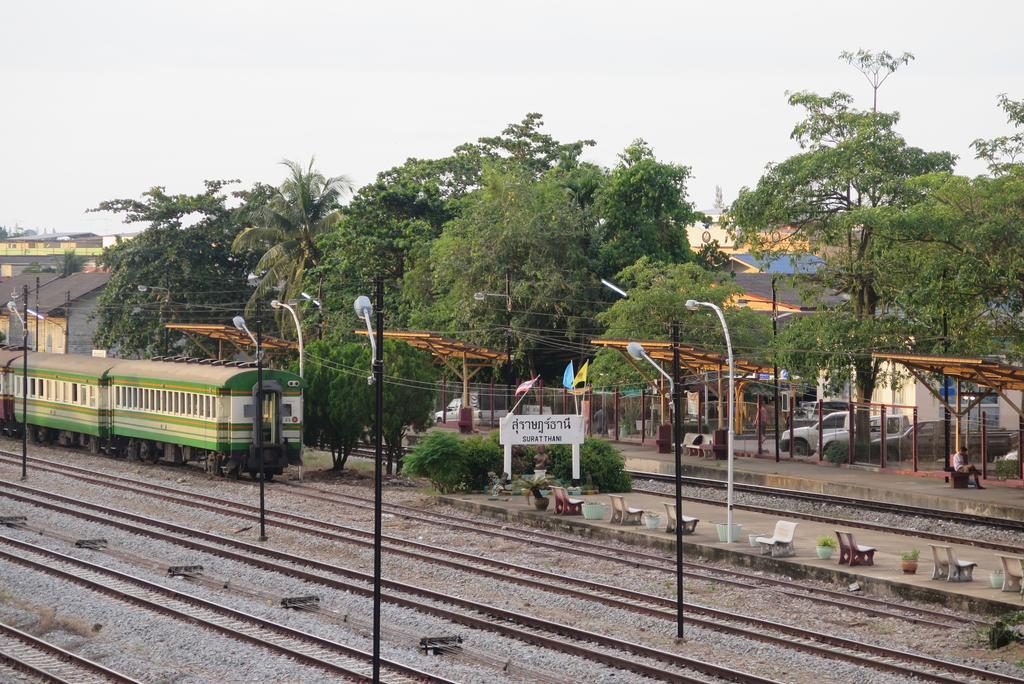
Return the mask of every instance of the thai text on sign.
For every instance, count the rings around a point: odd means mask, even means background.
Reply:
[[[557,444],[581,444],[584,439],[584,428],[583,415],[555,415],[543,416],[511,415],[502,420],[500,428],[500,443],[507,445],[529,444],[534,445]]]

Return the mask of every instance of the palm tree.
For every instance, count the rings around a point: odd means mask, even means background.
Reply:
[[[82,255],[77,255],[74,249],[65,251],[62,257],[57,260],[56,267],[56,271],[60,273],[62,277],[67,277],[84,269],[87,258]]]
[[[317,265],[321,257],[315,239],[336,226],[341,197],[352,190],[352,182],[345,176],[326,177],[314,170],[312,158],[307,169],[303,169],[297,162],[286,160],[282,162],[290,171],[289,177],[275,190],[263,208],[256,213],[255,225],[243,229],[233,241],[232,247],[235,252],[252,249],[264,251],[256,267],[257,273],[264,274],[250,299],[250,304],[280,285],[282,299],[296,298],[300,292],[305,271]]]

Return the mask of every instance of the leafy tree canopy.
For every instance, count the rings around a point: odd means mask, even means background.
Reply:
[[[225,186],[238,181],[207,181],[202,193],[169,195],[163,187],[155,187],[144,193],[141,199],[117,199],[104,202],[92,211],[108,211],[123,215],[126,223],[144,222],[150,225],[138,236],[106,248],[100,262],[111,269],[111,278],[99,299],[97,332],[94,342],[97,346],[115,348],[124,356],[148,356],[163,353],[163,322],[229,321],[235,310],[225,310],[225,302],[238,302],[249,294],[245,278],[257,261],[254,254],[232,252],[231,245],[235,235],[250,220],[253,209],[265,201],[264,188],[226,193]],[[174,338],[175,348],[200,357],[208,354],[189,341]],[[242,203],[234,208],[228,207],[232,199]],[[139,292],[140,284],[155,289]]]
[[[878,326],[870,320],[885,313],[892,303],[885,296],[893,291],[886,280],[906,264],[901,262],[919,241],[899,229],[901,214],[922,198],[914,179],[926,174],[951,171],[955,156],[945,152],[930,152],[908,145],[895,130],[898,114],[853,109],[850,96],[839,92],[824,96],[802,91],[790,96],[790,103],[803,109],[804,116],[791,133],[803,151],[780,163],[770,165],[754,189],[743,188],[731,209],[739,239],[759,254],[815,255],[824,261],[818,272],[807,278],[821,289],[845,295],[847,302],[815,325],[835,325],[837,331],[859,330],[865,334],[849,339],[846,357],[854,359],[858,399],[869,398],[875,387],[879,367],[864,350],[892,346],[889,338],[869,339]],[[791,326],[794,336],[805,323],[802,319]],[[779,240],[775,228],[785,228],[785,239]],[[842,334],[827,336],[840,343]],[[826,363],[819,370],[834,370]]]
[[[680,323],[681,339],[684,343],[703,347],[724,354],[726,349],[721,325],[715,313],[705,308],[692,313],[685,308],[685,302],[689,299],[714,303],[722,307],[729,327],[735,356],[748,358],[763,348],[766,339],[770,339],[770,323],[765,317],[745,308],[726,306],[741,291],[726,274],[708,272],[695,264],[665,264],[643,257],[616,275],[617,282],[628,290],[629,297],[615,302],[611,307],[597,315],[598,320],[605,325],[605,338],[669,340],[672,320]],[[596,385],[633,384],[656,379],[656,372],[646,364],[629,364],[618,351],[602,350],[595,359],[592,376]]]
[[[596,210],[601,219],[600,269],[603,275],[612,275],[645,255],[657,261],[676,263],[692,260],[693,256],[690,250],[685,228],[701,217],[686,199],[686,182],[690,174],[689,168],[681,165],[659,162],[648,144],[638,138],[619,155],[619,162],[607,177],[598,193]]]

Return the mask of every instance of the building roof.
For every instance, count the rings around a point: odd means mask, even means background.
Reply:
[[[111,276],[110,272],[98,271],[78,272],[65,277],[56,278],[45,283],[40,290],[38,305],[38,312],[44,315],[62,315],[65,304],[68,300],[72,303],[105,287]],[[30,292],[30,308],[37,311],[34,292]]]
[[[39,242],[62,241],[72,241],[87,238],[98,238],[102,236],[89,232],[74,232],[72,233],[49,233],[30,235],[22,235],[8,238],[0,241],[1,242]]]
[[[727,356],[699,347],[679,343],[678,347],[681,365],[699,372],[714,371],[721,371],[729,366]],[[671,362],[673,355],[672,343],[667,341],[644,340],[639,342],[650,357],[657,360]],[[632,359],[627,352],[628,345],[635,340],[617,339],[591,339],[590,344],[601,347],[615,349],[628,359]],[[748,374],[771,372],[772,368],[750,361],[733,357],[735,370]]]
[[[1008,390],[1024,390],[1024,367],[1008,364],[996,357],[959,357],[905,353],[895,353],[874,352],[871,357],[900,364],[912,371],[931,373],[938,375],[943,374],[953,379],[970,382],[999,391]]]
[[[843,297],[830,293],[825,293],[820,300],[809,294],[803,292],[792,284],[793,279],[770,273],[736,273],[733,277],[734,282],[743,292],[738,298],[757,299],[768,303],[769,310],[772,297],[772,282],[775,281],[776,302],[781,310],[790,311],[806,311],[813,310],[822,304],[826,306],[836,305],[845,301]]]
[[[35,302],[35,293],[37,278],[40,284],[40,296],[42,296],[42,288],[52,281],[58,278],[58,274],[52,273],[23,273],[13,277],[0,280],[0,305],[6,305],[6,301],[16,300],[21,309],[21,298],[24,285],[29,287],[29,305],[33,306]]]
[[[731,259],[756,272],[762,273],[791,275],[801,273],[815,273],[824,262],[821,258],[813,255],[804,255],[795,257],[790,255],[785,255],[759,258],[747,253],[734,253],[729,255]]]

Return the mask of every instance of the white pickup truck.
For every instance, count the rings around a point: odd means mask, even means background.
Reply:
[[[435,419],[436,423],[447,422],[458,422],[463,398],[459,397],[451,400],[445,410],[435,411]],[[492,413],[489,408],[480,409],[478,395],[470,395],[470,405],[473,410],[473,423],[486,423],[490,421]],[[494,409],[493,414],[495,423],[507,414],[506,409]],[[537,412],[537,406],[523,406],[523,413]],[[550,413],[550,409],[546,409],[544,413]]]
[[[793,451],[795,455],[810,455],[818,449],[820,431],[821,435],[821,443],[823,451],[834,441],[848,442],[850,415],[848,411],[839,411],[824,416],[821,423],[797,428],[792,431]],[[891,415],[886,417],[886,427],[887,437],[901,434],[911,426],[908,416]],[[873,442],[880,440],[881,416],[875,415],[870,417],[870,427]],[[787,453],[790,449],[791,430],[782,431],[779,449]]]

